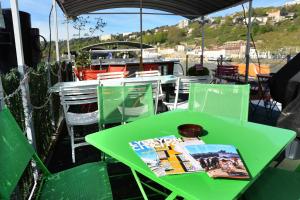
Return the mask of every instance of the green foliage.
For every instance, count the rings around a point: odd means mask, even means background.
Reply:
[[[195,22],[191,24],[192,25],[189,27],[193,29],[191,35],[193,37],[199,37],[201,34],[201,28],[199,23],[197,22]]]
[[[91,62],[90,53],[86,51],[80,51],[77,56],[76,55],[75,62],[77,67],[86,67],[91,65]]]
[[[155,45],[159,43],[160,44],[165,43],[167,40],[167,35],[169,35],[165,32],[161,31],[159,32],[158,32],[154,34],[148,34],[143,36],[143,39],[144,43],[150,44],[154,44]]]
[[[186,35],[185,31],[176,27],[171,27],[168,32],[168,42],[169,44],[173,44],[176,45],[181,43],[179,42],[181,42],[186,38],[184,38]]]

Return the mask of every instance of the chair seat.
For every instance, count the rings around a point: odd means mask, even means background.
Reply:
[[[67,115],[66,119],[68,120],[69,125],[88,125],[98,123],[98,109],[97,111],[86,113],[76,113],[68,112]]]
[[[183,101],[185,102],[178,102],[177,105],[177,109],[188,109],[188,101]],[[174,110],[174,103],[164,102],[163,103],[166,107],[167,105],[168,110],[170,110],[170,111]]]
[[[158,96],[158,100],[164,100],[166,98],[166,94],[164,93],[160,93]],[[155,99],[156,98],[156,94],[153,94],[153,98]]]
[[[300,172],[292,172],[280,169],[272,168],[268,168],[261,176],[261,177],[256,180],[252,186],[246,191],[245,196],[247,200],[300,200]]]
[[[109,176],[108,176],[105,163],[101,163],[89,163],[54,174],[47,178],[42,186],[40,197],[40,199],[47,199],[51,200],[64,199],[83,199],[90,200],[88,199],[99,200],[109,200],[113,199],[109,180]]]

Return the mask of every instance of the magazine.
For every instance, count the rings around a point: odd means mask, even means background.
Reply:
[[[184,149],[177,145],[180,143],[188,143],[197,145],[204,144],[202,141],[197,138],[177,138],[173,135],[168,136],[140,141],[136,141],[130,142],[130,145],[137,154],[147,165],[157,176],[163,176],[173,174],[177,174],[188,173],[203,170],[200,163],[193,159],[191,155],[185,153]]]
[[[185,153],[191,155],[196,161],[200,163],[201,167],[207,172],[210,177],[217,178],[223,178],[242,179],[246,179],[251,178],[239,154],[234,146],[230,145],[205,144],[200,145],[194,144],[187,145],[183,144],[179,144],[185,151]]]

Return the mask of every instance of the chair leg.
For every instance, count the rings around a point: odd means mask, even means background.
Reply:
[[[75,143],[74,138],[74,131],[73,127],[70,127],[70,133],[71,147],[72,161],[74,164],[75,162],[75,148],[74,141]]]

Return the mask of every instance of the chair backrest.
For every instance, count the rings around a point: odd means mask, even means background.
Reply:
[[[207,76],[203,77],[199,76],[201,77],[192,76],[186,77],[188,76],[184,76],[182,77],[178,77],[176,83],[174,93],[175,93],[175,97],[174,104],[176,109],[178,101],[179,95],[180,94],[189,94],[190,86],[191,83],[207,83]]]
[[[120,65],[122,66],[114,65],[109,65],[108,70],[108,72],[125,72],[126,70],[126,66]]]
[[[125,122],[133,121],[137,119],[153,115],[154,113],[153,104],[152,89],[150,84],[145,85],[117,86],[97,86],[98,100],[99,116],[99,120],[100,128],[104,124],[114,123]]]
[[[90,105],[97,102],[97,95],[96,88],[92,86],[83,86],[79,87],[62,88],[60,92],[60,100],[62,107],[63,105],[64,114],[66,118],[67,124],[68,122],[69,124],[68,113],[74,112],[69,109],[71,106],[75,107],[78,105]],[[87,111],[84,111],[84,113],[95,111],[96,105],[91,110],[91,107],[89,106]],[[82,109],[81,112],[83,112]]]
[[[33,156],[36,158],[38,158],[32,146],[28,142],[22,131],[8,109],[4,108],[0,113],[0,125],[1,129],[0,146],[0,199],[10,199],[10,196],[14,190],[18,183],[24,171],[28,165]],[[39,159],[36,159],[36,161],[39,166],[43,166],[42,170],[46,169]]]
[[[149,63],[144,63],[143,66],[143,70],[146,71],[159,70],[159,64],[152,63],[150,64],[151,63],[147,64]]]
[[[157,70],[153,70],[151,71],[139,71],[135,72],[136,77],[146,77],[157,76],[161,76],[161,73]]]
[[[150,84],[152,89],[152,97],[155,98],[155,103],[154,112],[156,115],[157,111],[159,98],[159,95],[163,94],[160,80],[148,80],[138,81],[131,82],[127,80],[126,82],[126,79],[123,83],[123,85],[127,86],[144,85]]]
[[[215,74],[216,76],[221,78],[224,77],[229,77],[233,78],[237,76],[238,76],[238,66],[230,65],[218,65],[216,70],[216,74]]]
[[[121,71],[123,72],[110,72],[97,74],[97,79],[100,80],[112,79],[125,78],[126,74],[126,72],[125,72]]]
[[[81,87],[76,87],[62,88],[60,92],[61,105],[65,106],[78,105],[94,103],[97,102],[97,93],[95,87],[91,86],[79,86]]]
[[[248,121],[249,97],[250,85],[233,85],[225,84],[227,85],[217,84],[191,84],[190,88],[189,101],[189,109],[195,111],[203,112],[218,116],[238,119],[241,121]]]

